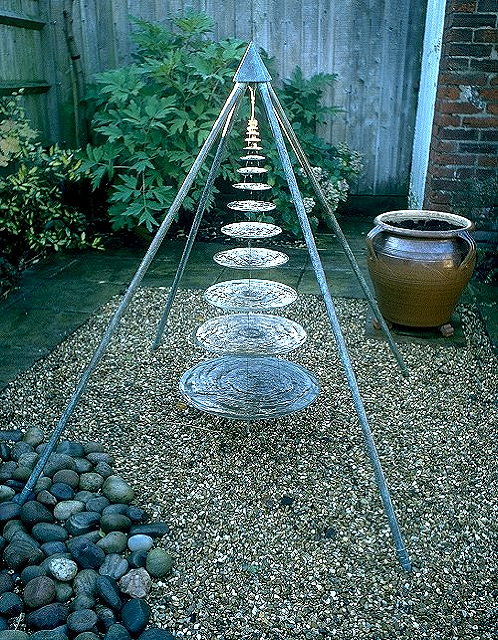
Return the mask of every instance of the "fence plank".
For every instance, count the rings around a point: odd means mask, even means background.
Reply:
[[[46,23],[43,21],[39,20],[35,17],[25,15],[11,11],[0,10],[0,24],[1,24],[29,29],[39,30],[43,28]]]

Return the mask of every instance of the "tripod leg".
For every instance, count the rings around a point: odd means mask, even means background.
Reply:
[[[84,371],[70,400],[54,431],[49,439],[22,492],[16,496],[17,502],[24,504],[42,472],[45,465],[51,453],[55,447],[66,425],[73,413],[81,396],[86,388],[89,378],[102,358],[109,343],[136,290],[143,278],[163,240],[171,224],[206,157],[223,127],[234,105],[245,90],[247,85],[236,83],[221,112],[191,168],[180,188],[165,218],[160,226],[117,309],[111,319],[102,338],[89,363]]]
[[[260,83],[259,88],[268,118],[275,140],[277,149],[308,250],[318,284],[324,300],[329,321],[332,329],[360,423],[368,454],[374,469],[374,473],[393,538],[398,558],[403,568],[407,571],[411,571],[411,563],[401,533],[394,510],[389,491],[360,394],[356,378],[352,367],[344,338],[340,326],[313,235],[305,210],[301,194],[299,190],[290,159],[272,102],[270,96],[267,83]]]
[[[276,114],[283,131],[299,162],[310,182],[320,203],[327,213],[330,224],[339,241],[364,292],[368,302],[377,321],[399,366],[404,377],[408,377],[409,373],[390,331],[382,315],[375,299],[361,271],[354,255],[333,211],[330,207],[313,172],[308,159],[271,85],[269,90]]]
[[[162,338],[175,297],[182,277],[184,272],[204,214],[208,198],[211,192],[214,181],[218,173],[229,134],[232,128],[236,112],[242,96],[241,96],[229,115],[226,123],[209,173],[196,212],[189,235],[180,260],[174,279],[169,292],[165,307],[158,326],[155,339],[151,348],[155,350],[161,345]]]

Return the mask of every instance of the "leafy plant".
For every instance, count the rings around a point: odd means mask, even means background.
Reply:
[[[38,133],[32,129],[23,109],[20,94],[0,98],[0,261],[5,280],[12,280],[13,266],[21,268],[51,251],[63,248],[84,247],[89,245],[86,235],[86,218],[74,208],[66,206],[63,201],[63,185],[65,180],[75,180],[79,163],[71,152],[64,151],[54,146],[45,151],[38,137]],[[99,244],[96,239],[93,244]]]
[[[114,229],[144,225],[150,231],[160,223],[207,136],[232,86],[232,76],[247,46],[241,40],[231,39],[214,42],[206,38],[213,26],[212,19],[203,14],[188,13],[172,19],[173,30],[135,18],[134,40],[137,51],[132,65],[98,74],[95,79],[96,85],[89,99],[94,112],[92,127],[96,139],[81,156],[81,171],[89,175],[95,188],[102,184],[108,184],[109,212]],[[317,136],[316,129],[325,116],[336,112],[338,108],[321,106],[321,97],[334,77],[323,73],[306,80],[299,68],[284,84],[281,98],[313,163],[324,170],[323,180],[334,186],[334,197],[343,198],[347,187],[343,180],[356,174],[358,170],[348,149],[331,147]],[[295,217],[291,210],[288,192],[276,153],[270,151],[275,200],[282,205],[282,222],[297,232]],[[224,182],[237,182],[238,156],[243,145],[240,132],[234,131],[230,138],[227,159],[221,167],[218,188]],[[184,211],[192,211],[198,202],[208,171],[207,162],[201,170],[193,187],[183,203]],[[243,106],[239,114],[240,118],[247,115]]]

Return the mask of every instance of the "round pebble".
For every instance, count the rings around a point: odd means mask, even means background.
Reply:
[[[55,583],[49,576],[40,576],[34,578],[27,583],[23,591],[23,598],[26,606],[32,609],[36,609],[51,603],[55,599],[56,595]]]
[[[69,582],[75,577],[78,571],[78,567],[75,561],[65,558],[57,558],[49,560],[48,569],[51,575],[56,579],[63,582]]]
[[[128,540],[128,548],[132,551],[147,551],[151,549],[154,543],[153,539],[149,536],[142,534],[132,535]]]
[[[92,630],[95,626],[97,622],[97,614],[91,609],[81,609],[74,612],[69,615],[67,621],[68,628],[75,633],[79,633]]]

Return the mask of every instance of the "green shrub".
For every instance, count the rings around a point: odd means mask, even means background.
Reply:
[[[97,85],[88,100],[94,112],[92,129],[95,134],[95,144],[87,146],[80,169],[90,175],[94,187],[108,182],[109,212],[114,229],[144,225],[150,231],[161,222],[197,154],[232,87],[233,74],[247,46],[241,40],[230,39],[214,42],[206,38],[213,25],[211,19],[202,13],[173,18],[174,31],[139,19],[135,21],[136,29],[132,36],[136,45],[135,59],[132,65],[98,74],[95,79]],[[333,80],[333,76],[320,74],[310,79],[303,78],[301,70],[297,68],[291,79],[285,82],[280,95],[312,163],[323,170],[322,178],[333,198],[342,199],[347,191],[346,179],[358,173],[359,167],[347,148],[334,148],[316,135],[316,128],[326,114],[337,112],[336,108],[320,105],[324,90]],[[297,233],[295,216],[292,212],[287,188],[274,150],[268,147],[268,156],[272,163],[273,197],[281,207],[282,222]],[[220,170],[220,182],[238,182],[236,171],[245,129],[244,125],[233,128],[226,159]],[[206,162],[183,205],[184,210],[192,211],[197,204],[208,170]],[[239,113],[240,118],[248,117],[248,106],[244,103]],[[271,140],[267,131],[265,140]]]
[[[73,208],[65,205],[63,201],[63,185],[65,180],[75,180],[79,163],[71,152],[62,150],[55,146],[45,150],[39,140],[37,132],[31,128],[20,102],[21,96],[0,97],[0,261],[4,285],[8,280],[12,280],[13,268],[20,269],[51,251],[66,248],[89,246],[86,236],[86,221],[84,216]]]

